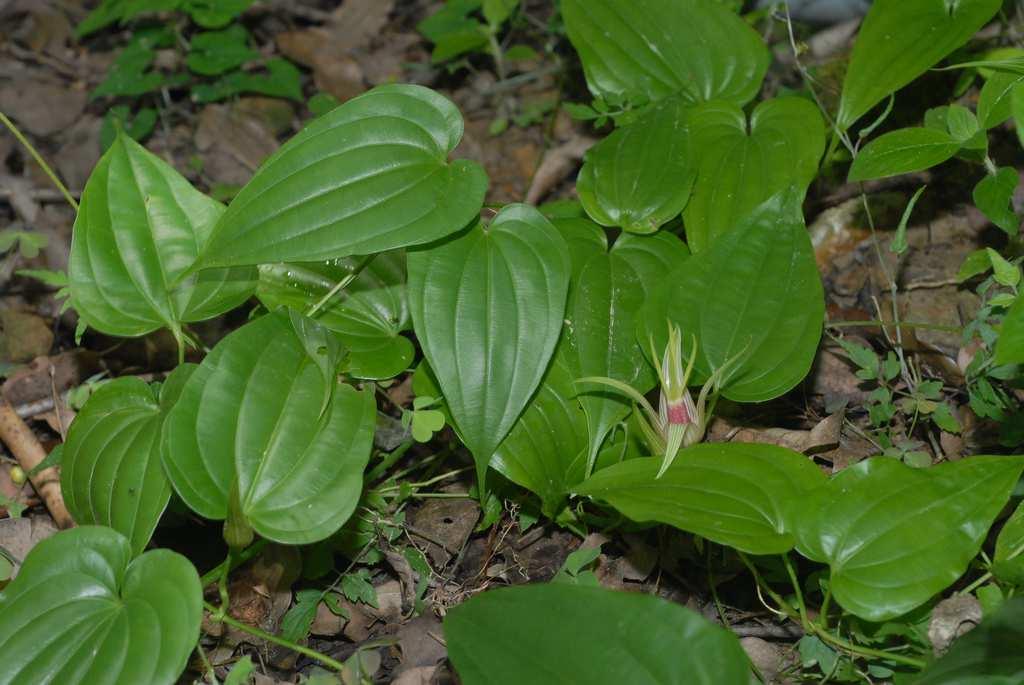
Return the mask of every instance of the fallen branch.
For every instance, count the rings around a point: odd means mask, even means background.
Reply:
[[[0,406],[0,438],[7,446],[25,472],[31,475],[33,469],[46,458],[46,452],[33,433],[7,401],[1,401]],[[59,475],[55,467],[48,467],[29,477],[30,481],[44,502],[58,528],[64,529],[74,527],[74,522],[64,503],[60,486]]]

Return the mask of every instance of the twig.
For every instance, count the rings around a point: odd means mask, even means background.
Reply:
[[[71,207],[77,212],[79,208],[78,202],[72,196],[70,192],[52,169],[17,127],[4,113],[0,112],[0,123],[3,123],[17,140],[21,143],[50,179],[62,194]]]
[[[33,433],[7,401],[3,399],[0,403],[0,438],[7,446],[25,472],[29,474],[47,457],[46,452]],[[58,528],[64,529],[73,527],[75,524],[65,505],[62,495],[59,476],[55,467],[48,467],[29,477],[32,484],[44,502]]]

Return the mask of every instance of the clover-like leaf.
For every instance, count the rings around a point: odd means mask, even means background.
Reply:
[[[699,168],[691,199],[684,213],[688,245],[695,254],[709,247],[717,237],[735,227],[738,220],[775,194],[794,186],[802,193],[817,173],[818,162],[824,152],[825,134],[821,116],[813,104],[802,98],[787,97],[763,101],[753,110],[748,127],[746,114],[735,104],[719,101],[698,105],[689,116],[690,146]]]
[[[883,178],[927,169],[937,165],[953,157],[962,146],[947,132],[927,127],[901,129],[889,132],[872,141],[859,152],[850,168],[848,180],[852,182]]]
[[[308,262],[376,252],[431,242],[461,229],[477,217],[488,183],[481,166],[465,159],[449,163],[447,157],[462,137],[463,121],[453,103],[427,88],[413,85],[383,85],[349,101],[317,119],[278,150],[238,194],[218,223],[202,256],[201,267],[294,261]]]
[[[825,475],[804,455],[781,447],[765,444],[709,443],[693,445],[681,451],[662,476],[657,478],[662,460],[654,458],[634,459],[600,470],[576,489],[577,494],[590,496],[607,502],[630,519],[663,523],[752,554],[780,554],[792,549],[795,543],[794,525],[787,513],[791,503],[805,497],[825,483]]]
[[[175,169],[124,134],[119,136],[94,169],[86,185],[74,227],[69,262],[69,281],[72,303],[85,323],[103,333],[122,336],[139,336],[166,326],[179,339],[182,324],[211,318],[244,302],[255,289],[256,270],[251,268],[215,269],[182,279],[207,242],[215,223],[225,210],[221,204],[197,191]]]
[[[381,253],[372,259],[350,284],[334,296],[315,315],[317,322],[336,333],[348,351],[341,371],[358,378],[377,379],[392,378],[408,368],[414,356],[413,343],[400,333],[412,327],[406,299],[405,256],[401,251]],[[361,258],[349,257],[320,263],[280,263],[260,266],[257,295],[262,303],[271,309],[286,306],[303,313],[318,303],[341,281],[349,277],[360,262]]]
[[[912,81],[970,39],[1000,8],[1002,0],[876,0],[867,14],[856,40],[844,82],[837,120],[838,127],[845,130],[884,98]]]
[[[924,469],[914,469],[893,458],[879,457],[865,460],[836,474],[819,492],[795,502],[793,516],[797,523],[798,550],[808,558],[830,565],[832,594],[844,609],[868,621],[884,621],[912,610],[957,580],[978,552],[993,521],[1007,501],[1024,467],[1024,458],[977,456]]]
[[[728,367],[722,393],[726,398],[743,402],[765,401],[785,393],[802,380],[811,367],[820,339],[824,314],[823,288],[814,258],[812,245],[799,213],[799,194],[783,193],[763,204],[735,229],[718,237],[708,250],[687,260],[652,291],[640,319],[639,339],[644,342],[653,336],[656,350],[664,349],[668,336],[666,318],[679,326],[683,336],[684,358],[689,356],[695,336],[698,350],[691,384],[703,384],[716,370]]]
[[[55,683],[62,685],[94,685],[101,682],[116,685],[173,685],[183,670],[198,639],[202,613],[202,590],[196,570],[186,558],[169,550],[151,550],[134,559],[129,541],[119,533],[106,527],[86,526],[60,532],[38,544],[27,557],[18,575],[0,596],[0,684]]]
[[[692,105],[681,98],[675,97],[664,101],[631,125],[618,129],[588,151],[577,182],[577,188],[581,202],[592,219],[605,226],[619,226],[632,233],[651,233],[681,213],[688,200],[695,175],[690,154],[685,126],[687,112]]]
[[[549,583],[497,589],[481,593],[449,611],[443,624],[449,655],[462,683],[466,685],[522,685],[526,683],[585,683],[592,685],[745,685],[750,682],[749,662],[735,636],[680,605],[647,594],[561,583]],[[571,630],[565,623],[571,616]]]
[[[745,22],[721,4],[704,0],[636,0],[626,3],[616,0],[565,0],[561,5],[567,33],[581,60],[590,91],[599,96],[645,96],[652,102],[678,93],[693,102],[721,98],[742,106],[757,94],[769,62],[769,53],[761,37]]]
[[[446,241],[408,253],[410,307],[417,337],[437,380],[464,443],[473,454],[481,484],[495,450],[513,426],[542,379],[562,329],[571,266],[567,246],[555,227],[534,208],[520,204],[505,206],[489,225],[480,224]]]
[[[306,343],[305,337],[325,339],[329,334],[307,318],[301,327],[292,322],[297,315],[279,312],[262,317],[234,331],[219,342],[186,382],[180,396],[165,420],[162,442],[163,464],[174,489],[195,513],[211,519],[226,519],[233,488],[238,498],[238,512],[253,530],[266,538],[288,544],[308,544],[322,539],[336,531],[353,513],[362,488],[362,475],[370,455],[376,415],[372,388],[360,392],[337,380],[329,346]]]

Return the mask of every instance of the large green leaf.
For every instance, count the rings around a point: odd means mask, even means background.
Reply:
[[[1024,457],[982,457],[946,463],[926,469],[914,469],[888,457],[871,458],[839,472],[817,493],[794,503],[799,551],[812,560],[830,564],[832,595],[844,609],[869,621],[886,621],[916,608],[958,579],[978,552],[993,521],[1006,502],[1024,467]]]
[[[1024,586],[1024,502],[1021,502],[1004,524],[996,540],[992,568],[993,573],[997,578],[1012,584]]]
[[[405,255],[400,250],[377,255],[350,284],[331,299],[315,316],[322,325],[338,334],[348,351],[342,371],[358,378],[383,379],[394,377],[406,369],[414,357],[413,343],[399,333],[412,327],[406,299]],[[285,263],[261,265],[257,295],[269,309],[286,306],[303,313],[318,303],[342,280],[349,276],[362,259],[354,257],[315,263]]]
[[[360,496],[363,472],[370,455],[376,415],[372,388],[360,392],[336,380],[338,357],[330,348],[332,335],[314,322],[282,311],[256,319],[230,334],[216,346],[186,382],[179,399],[165,420],[162,444],[163,465],[175,489],[188,506],[206,518],[223,519],[228,515],[232,488],[236,488],[241,515],[256,532],[269,539],[288,544],[308,544],[331,535],[350,517]]]
[[[183,365],[177,368],[162,390],[160,402],[150,385],[135,377],[120,378],[103,385],[91,396],[70,426],[62,457],[61,486],[65,502],[76,523],[105,525],[125,535],[130,540],[134,554],[140,554],[145,548],[170,498],[171,487],[161,466],[159,439],[164,416],[173,404],[171,397],[195,367],[191,365]]]
[[[764,101],[755,108],[748,127],[746,114],[734,104],[719,101],[700,105],[691,112],[689,123],[691,149],[696,156],[699,169],[691,200],[684,213],[688,243],[695,254],[708,248],[718,236],[734,228],[738,220],[773,195],[787,188],[798,187],[802,193],[814,177],[825,146],[824,124],[816,107],[805,99],[788,97]]]
[[[1024,74],[1018,74],[1003,72],[994,72],[986,81],[982,87],[978,97],[977,108],[977,117],[982,127],[987,130],[1000,125],[1009,119],[1013,115],[1012,107],[1013,93],[1020,83],[1024,83]]]
[[[1024,616],[1024,598],[1019,597],[1007,601],[996,613],[982,621],[980,625],[956,641],[944,656],[925,670],[918,679],[912,681],[913,685],[1018,685],[1024,681]]]
[[[885,134],[871,142],[861,150],[854,160],[849,172],[848,180],[852,182],[883,178],[927,169],[937,165],[953,157],[962,146],[946,132],[928,127],[917,127],[896,130]]]
[[[110,335],[138,336],[166,326],[179,338],[182,323],[211,318],[244,302],[255,290],[256,271],[250,268],[209,270],[178,282],[207,241],[216,221],[224,213],[224,206],[197,191],[176,170],[125,135],[119,135],[94,169],[86,185],[74,227],[69,264],[69,283],[73,305],[87,325]]]
[[[453,103],[427,88],[413,85],[383,85],[349,101],[314,121],[273,155],[238,194],[220,220],[201,258],[201,267],[298,261],[315,261],[376,252],[433,241],[461,229],[478,215],[488,183],[481,166],[468,160],[446,161],[463,134],[463,120]]]
[[[656,349],[663,349],[668,336],[666,318],[678,325],[683,333],[684,357],[690,354],[692,335],[696,338],[698,350],[692,383],[703,383],[716,370],[731,364],[722,395],[738,402],[764,401],[782,395],[801,381],[810,369],[821,335],[824,312],[823,290],[809,237],[799,214],[799,196],[782,194],[771,199],[744,220],[737,228],[720,236],[706,252],[692,257],[655,287],[640,317],[639,339],[654,338]]]
[[[651,233],[681,213],[689,197],[695,174],[689,152],[685,127],[686,115],[691,105],[681,98],[675,97],[664,101],[631,125],[617,130],[588,151],[576,186],[582,204],[592,219],[605,226],[618,226],[635,233]]]
[[[648,296],[665,277],[685,262],[689,254],[687,248],[675,235],[665,232],[647,236],[622,234],[610,250],[597,243],[575,245],[574,256],[581,264],[573,276],[565,318],[566,323],[557,353],[574,378],[598,376],[611,378],[635,387],[641,394],[651,390],[656,383],[656,376],[636,338],[637,318]],[[618,394],[590,386],[578,395],[586,415],[589,438],[588,463],[593,461],[612,427],[628,414],[631,403]]]
[[[998,340],[996,344],[995,357],[996,364],[1024,364],[1024,293],[1021,293],[1016,299],[1005,316]]]
[[[571,267],[568,249],[556,228],[533,207],[520,204],[505,206],[489,226],[481,223],[447,241],[408,253],[410,307],[417,337],[436,377],[465,444],[473,454],[481,484],[493,454],[513,426],[542,379],[561,331]]]
[[[450,658],[463,685],[516,685],[550,683],[584,683],[591,685],[745,685],[750,682],[749,662],[734,635],[683,607],[650,595],[613,591],[601,588],[552,583],[499,589],[482,593],[449,610],[443,625]]]
[[[562,10],[568,36],[579,54],[591,93],[600,96],[641,95],[656,100],[678,93],[693,101],[720,98],[743,105],[757,94],[769,62],[769,53],[761,37],[734,13],[712,0],[636,0],[626,3],[616,0],[563,0]]]
[[[824,473],[805,456],[784,448],[766,444],[709,443],[693,445],[681,451],[662,476],[657,478],[662,460],[654,458],[629,460],[599,471],[577,488],[577,493],[606,501],[631,520],[663,523],[752,554],[780,554],[792,549],[795,543],[793,520],[786,514],[791,503],[806,497],[825,482]]]
[[[885,97],[906,85],[971,38],[999,9],[1002,0],[875,0],[857,37],[844,83],[837,120],[838,128],[847,129]]]
[[[105,527],[86,526],[64,531],[39,543],[29,554],[17,577],[0,595],[0,685],[51,683],[62,685],[171,685],[176,682],[197,642],[202,614],[202,590],[197,572],[186,558],[168,550],[153,550],[133,559],[131,545],[120,533]]]

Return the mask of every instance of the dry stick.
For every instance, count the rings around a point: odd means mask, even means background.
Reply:
[[[73,527],[75,524],[63,501],[58,472],[55,467],[48,467],[32,475],[32,470],[46,458],[46,452],[33,433],[7,401],[3,399],[0,403],[0,438],[8,447],[22,468],[29,476],[31,483],[39,494],[58,527],[64,529]]]

